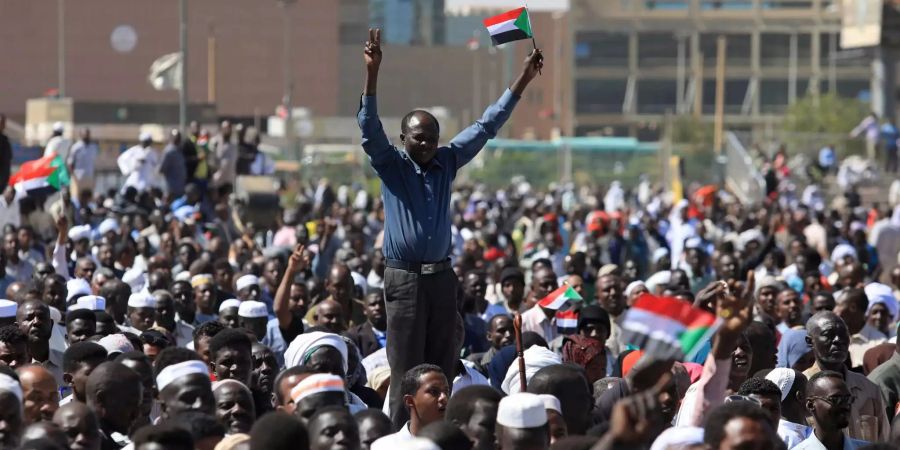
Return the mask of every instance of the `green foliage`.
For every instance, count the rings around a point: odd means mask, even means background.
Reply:
[[[867,108],[865,104],[856,99],[844,98],[832,93],[819,95],[817,103],[813,97],[807,96],[799,100],[789,107],[784,118],[784,131],[791,132],[822,133],[832,133],[845,134],[852,130],[864,117],[867,113]]]
[[[714,128],[712,123],[705,123],[691,115],[675,117],[672,123],[672,142],[676,144],[686,144],[695,149],[699,149],[703,147],[711,148],[713,144],[714,134]]]

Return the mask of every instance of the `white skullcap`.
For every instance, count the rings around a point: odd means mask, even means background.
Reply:
[[[524,351],[526,381],[528,381],[541,369],[545,367],[562,363],[560,356],[544,347],[536,345]],[[501,384],[501,389],[504,393],[513,394],[520,392],[521,389],[519,368],[517,364],[513,363],[508,370]]]
[[[856,250],[853,246],[846,244],[839,244],[833,249],[830,259],[832,263],[836,263],[838,261],[843,259],[848,256],[850,256],[854,259],[858,259]]]
[[[348,370],[348,351],[346,343],[339,335],[325,332],[312,332],[298,335],[290,344],[284,354],[285,368],[303,365],[306,361],[311,353],[320,347],[325,346],[330,346],[335,348],[342,354],[344,372]]]
[[[125,272],[122,276],[122,281],[127,284],[131,287],[132,292],[143,290],[146,280],[144,272],[138,268],[133,267]]]
[[[173,212],[174,217],[180,222],[189,224],[193,224],[193,220],[196,210],[193,206],[189,205],[183,205]]]
[[[105,235],[107,233],[111,231],[119,231],[119,224],[115,219],[111,218],[107,218],[100,223],[98,227],[98,230],[101,235]]]
[[[64,125],[62,122],[58,121],[52,124],[52,130],[55,132],[63,132],[64,130]]]
[[[156,301],[154,297],[150,294],[145,292],[138,292],[130,295],[128,301],[127,306],[134,308],[156,308]]]
[[[191,276],[189,271],[185,270],[178,273],[174,276],[174,281],[184,281],[190,283],[191,279]]]
[[[264,303],[256,301],[245,301],[240,304],[239,309],[239,316],[247,318],[259,318],[268,317],[268,313],[266,305]]]
[[[227,379],[225,380],[220,380],[212,383],[212,391],[216,392],[215,391],[228,385],[233,384],[244,390],[249,394],[252,395],[250,389],[243,383],[237,380],[233,379]]]
[[[739,248],[743,249],[751,242],[755,241],[761,244],[764,240],[764,237],[761,231],[757,229],[750,229],[743,232],[739,234]]]
[[[259,286],[260,282],[257,276],[250,274],[240,277],[236,282],[236,290],[239,291],[250,286],[255,285]]]
[[[657,286],[663,286],[668,285],[671,279],[671,271],[667,270],[663,270],[655,273],[646,279],[645,285],[651,294],[655,294]]]
[[[296,403],[302,399],[315,394],[327,392],[336,392],[345,393],[344,379],[336,375],[319,373],[308,376],[291,389],[290,394],[291,399]]]
[[[667,450],[671,448],[681,448],[687,446],[703,444],[704,434],[704,429],[699,427],[671,427],[662,432],[654,441],[650,450]]]
[[[218,311],[221,313],[226,309],[231,308],[240,308],[241,302],[240,300],[234,299],[229,299],[227,300],[226,300],[221,303]]]
[[[77,225],[70,228],[68,232],[68,238],[73,241],[77,241],[90,239],[91,235],[91,227],[88,225]]]
[[[16,396],[20,403],[23,399],[23,392],[20,384],[15,379],[8,375],[4,374],[0,374],[0,392],[7,392],[12,394]]]
[[[793,385],[795,380],[795,370],[788,368],[774,368],[765,377],[765,379],[770,381],[777,385],[781,391],[781,401],[785,400]]]
[[[629,283],[624,292],[625,297],[629,297],[637,288],[642,287],[646,288],[646,286],[644,282],[640,280],[637,280],[630,283]]]
[[[520,429],[535,428],[544,426],[548,420],[545,404],[538,395],[527,393],[516,393],[503,398],[499,403],[496,423],[507,427]]]
[[[66,284],[67,294],[66,298],[67,302],[77,295],[88,295],[92,293],[91,288],[89,283],[85,280],[81,278],[74,278],[67,281]]]
[[[869,302],[868,304],[867,315],[871,310],[875,304],[883,304],[888,310],[891,315],[891,320],[896,320],[898,313],[898,302],[891,288],[885,284],[874,282],[865,286],[864,290]]]
[[[157,390],[161,391],[167,386],[179,378],[195,374],[201,374],[209,378],[209,371],[207,366],[204,362],[197,360],[191,360],[172,365],[165,368],[156,376]]]
[[[17,304],[13,301],[6,299],[0,299],[0,318],[12,318],[16,317],[17,309]]]
[[[98,343],[106,349],[108,355],[112,355],[118,353],[126,353],[135,350],[132,344],[124,334],[118,333],[108,335],[100,339]]]
[[[684,249],[698,249],[703,250],[702,246],[703,242],[699,237],[691,237],[686,240],[684,244]]]
[[[87,295],[77,299],[76,302],[68,307],[68,311],[71,311],[81,309],[85,309],[93,311],[105,311],[105,298],[94,295]]]
[[[141,132],[139,135],[139,141],[141,142],[148,141],[148,140],[152,141],[152,134],[149,132],[144,131],[146,132]]]
[[[669,252],[667,248],[662,247],[657,249],[653,252],[652,258],[652,262],[654,263],[658,263],[660,259],[669,255]]]
[[[556,411],[556,412],[561,414],[561,407],[560,402],[556,396],[548,394],[539,394],[538,396],[544,404],[545,409]]]

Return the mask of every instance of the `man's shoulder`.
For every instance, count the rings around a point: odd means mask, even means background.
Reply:
[[[894,364],[893,365],[890,360],[875,368],[868,376],[867,379],[874,384],[879,384],[887,382],[900,382],[900,365]]]

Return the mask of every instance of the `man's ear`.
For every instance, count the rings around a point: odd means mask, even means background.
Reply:
[[[405,134],[401,133],[400,136],[400,142],[403,144],[405,144]]]
[[[808,334],[805,338],[805,340],[809,348],[811,348],[813,347],[812,342],[812,340],[810,336]]]
[[[70,374],[68,373],[64,373],[63,375],[63,379],[64,383],[68,386],[73,386],[74,377]]]
[[[404,395],[403,398],[403,402],[406,407],[411,411],[414,409],[415,404],[414,400],[414,396],[410,395]]]

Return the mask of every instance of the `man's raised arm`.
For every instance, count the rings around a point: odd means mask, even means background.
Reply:
[[[362,144],[364,151],[370,156],[372,165],[376,167],[380,164],[387,162],[392,154],[392,147],[384,131],[377,112],[376,93],[378,73],[382,57],[380,43],[381,29],[369,29],[369,40],[365,43],[364,54],[366,69],[366,82],[358,113],[358,123],[362,133]]]

